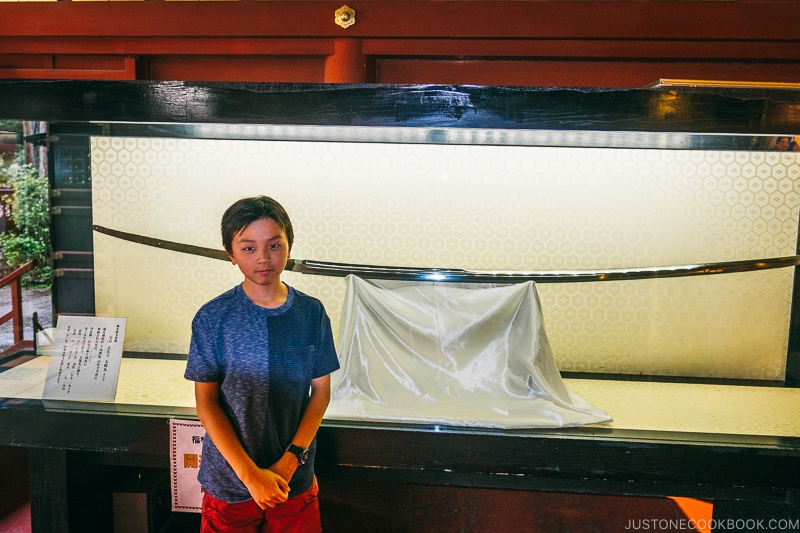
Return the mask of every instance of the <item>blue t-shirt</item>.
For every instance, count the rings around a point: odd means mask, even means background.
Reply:
[[[205,304],[197,313],[192,323],[192,335],[185,378],[192,381],[219,383],[221,405],[245,450],[259,467],[267,468],[280,458],[296,432],[309,400],[311,380],[331,373],[339,368],[329,319],[321,302],[288,286],[288,297],[283,305],[274,309],[263,308],[253,303],[239,285]],[[252,497],[206,433],[203,443],[202,458],[198,479],[210,496],[229,503],[240,502]],[[290,482],[290,497],[310,489],[314,475],[313,462],[316,440],[311,444],[309,461],[298,468]]]

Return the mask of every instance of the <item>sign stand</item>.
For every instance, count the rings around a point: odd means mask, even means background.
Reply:
[[[82,401],[96,401],[113,402],[115,398],[123,347],[126,319],[122,318],[71,316],[58,316],[54,342],[43,393],[42,399]]]

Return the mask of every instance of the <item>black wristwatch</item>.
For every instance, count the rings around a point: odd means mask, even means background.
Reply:
[[[303,448],[292,443],[290,443],[287,447],[285,451],[289,452],[293,454],[297,457],[299,465],[305,465],[309,458],[309,448]]]

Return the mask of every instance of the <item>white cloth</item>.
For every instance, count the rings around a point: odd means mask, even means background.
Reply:
[[[364,280],[351,275],[348,279],[339,344],[341,369],[334,374],[332,400],[325,418],[505,428],[562,427],[608,422],[612,417],[587,403],[562,381],[543,324],[538,296],[533,282],[509,285]]]

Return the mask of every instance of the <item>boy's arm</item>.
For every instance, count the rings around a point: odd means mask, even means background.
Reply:
[[[292,443],[303,448],[307,448],[313,440],[318,430],[330,400],[330,374],[311,380],[311,391],[308,404],[293,439]],[[290,452],[284,452],[282,457],[269,468],[285,479],[290,480],[299,466],[297,457]]]
[[[228,418],[219,404],[219,384],[215,382],[195,382],[196,409],[199,420],[217,448],[249,491],[255,502],[263,509],[285,501],[288,497],[289,487],[287,478],[281,477],[279,473],[259,468],[247,454],[237,436]]]

